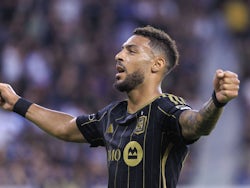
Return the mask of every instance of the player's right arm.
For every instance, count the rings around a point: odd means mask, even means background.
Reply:
[[[86,142],[86,141],[81,133],[78,128],[76,122],[76,117],[74,117],[68,114],[62,112],[51,110],[47,108],[45,108],[36,104],[32,104],[28,109],[25,115],[25,118],[29,120],[46,132],[53,136],[66,141],[77,142]],[[2,83],[0,83],[0,106],[4,109],[9,111],[13,111],[14,106],[19,99],[20,101],[20,96],[17,95],[10,85]]]

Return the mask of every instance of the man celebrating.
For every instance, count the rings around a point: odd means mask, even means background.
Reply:
[[[235,73],[229,71],[217,70],[215,74],[213,82],[214,90],[212,96],[203,106],[200,110],[194,110],[186,104],[182,98],[168,93],[162,93],[161,84],[165,76],[178,65],[179,55],[175,43],[168,34],[151,26],[137,28],[129,39],[122,46],[122,50],[115,56],[117,73],[115,76],[116,80],[114,85],[119,91],[127,93],[127,99],[123,101],[116,101],[94,114],[75,117],[65,113],[51,110],[30,102],[18,96],[8,84],[0,83],[0,104],[3,109],[16,112],[29,120],[48,133],[56,137],[68,141],[89,143],[92,147],[101,146],[105,146],[107,153],[107,157],[109,177],[108,188],[156,188],[165,187],[172,188],[176,187],[180,171],[182,167],[182,163],[187,153],[187,145],[194,142],[204,135],[208,135],[213,129],[225,105],[231,100],[238,96],[239,85],[240,81]]]

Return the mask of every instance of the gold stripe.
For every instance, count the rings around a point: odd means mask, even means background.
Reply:
[[[174,145],[175,144],[170,143],[166,149],[166,150],[163,157],[161,165],[162,176],[163,188],[167,188],[166,180],[165,171],[166,163],[170,152]]]
[[[162,154],[161,152],[160,156],[159,167],[160,165],[160,170],[159,174],[163,173],[162,172],[161,166],[162,160],[161,154]],[[163,140],[164,138],[165,132],[162,132],[161,141],[161,148],[163,144]],[[159,188],[163,187],[161,185],[161,178],[162,178],[160,174],[159,176]]]
[[[162,95],[160,95],[164,98],[167,97],[166,93],[162,93]]]
[[[118,161],[117,161],[115,174],[114,183],[114,188],[116,188],[116,181],[117,175],[118,165]],[[124,130],[122,134],[121,133],[120,141],[118,147],[119,149],[120,147],[122,138],[128,127],[128,125]],[[117,125],[117,127],[118,127],[118,126]]]
[[[102,120],[102,119],[108,112],[109,111],[105,111],[102,116],[98,119],[92,120],[90,120],[86,122],[81,124],[81,126],[83,126],[90,123],[98,121],[98,122]],[[115,105],[110,109],[108,116],[108,120],[110,117],[110,113],[119,103]]]
[[[129,183],[130,179],[130,169],[128,165],[128,169],[127,182],[127,188],[131,187],[130,186],[130,181]]]
[[[130,186],[130,166],[127,165],[128,167],[127,182],[127,188],[131,187]],[[134,131],[132,131],[130,136],[130,140],[131,142],[132,138]]]
[[[187,159],[189,155],[189,151],[188,151],[184,158],[184,160],[182,162],[182,167],[181,170],[183,168]]]
[[[114,137],[114,136],[116,133],[119,127],[118,125],[117,125],[114,132],[113,133],[111,139],[108,141],[111,143]],[[108,159],[107,157],[107,162],[109,168],[110,162],[108,160]],[[107,149],[107,153],[108,151],[108,147],[106,147]]]
[[[127,181],[127,188],[131,187],[130,186],[130,166],[128,166],[128,170]],[[134,130],[133,129],[130,135],[130,141],[128,142],[131,142],[134,134],[134,131],[136,128],[136,126]]]
[[[160,95],[161,96],[157,96],[152,99],[151,100],[140,107],[138,109],[136,112],[132,112],[130,113],[129,111],[127,112],[131,114],[134,114],[140,111],[144,108],[149,105],[152,105],[153,102],[160,97],[162,96]]]
[[[144,136],[143,151],[143,188],[145,187],[145,166],[146,154],[145,156],[146,150],[146,141],[148,126],[151,113],[152,102],[149,107],[148,113],[146,126],[145,129]]]
[[[107,142],[110,142],[111,143],[114,137],[114,136],[116,133],[119,127],[119,125],[116,125],[114,132],[113,131],[111,139]],[[119,104],[116,105],[109,111],[108,116],[108,120],[107,125],[109,125],[110,121],[110,115],[111,111]],[[108,157],[107,160],[108,167],[109,169],[110,162],[108,161]],[[108,155],[108,145],[106,146],[107,150],[107,157]]]
[[[122,116],[116,119],[114,120],[117,121],[125,117],[126,116]]]
[[[158,106],[158,109],[166,115],[168,116],[176,119],[177,118],[173,115],[166,112],[161,108]]]
[[[101,119],[91,120],[90,120],[86,122],[81,124],[81,126],[85,126],[87,124],[98,121],[98,122],[102,120],[102,118],[108,113],[106,112],[99,118]]]

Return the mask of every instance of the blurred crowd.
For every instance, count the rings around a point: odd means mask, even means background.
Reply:
[[[163,84],[163,90],[184,97],[191,105],[195,106],[199,100],[199,81],[201,77],[200,70],[203,63],[202,56],[206,51],[206,43],[214,36],[212,29],[216,23],[211,21],[215,16],[228,32],[234,48],[240,59],[238,59],[240,81],[241,79],[240,106],[243,110],[241,125],[234,125],[243,127],[242,138],[242,159],[240,159],[241,167],[234,182],[241,185],[250,184],[250,60],[250,0],[189,0],[123,0],[119,1],[111,0],[104,1],[95,0],[0,0],[0,81],[10,83],[18,94],[43,106],[75,115],[95,112],[114,100],[121,100],[126,96],[118,92],[112,87],[116,71],[114,57],[120,49],[123,42],[131,35],[134,28],[139,26],[152,25],[167,31],[176,41],[181,55],[180,64],[166,79]],[[0,185],[30,185],[34,187],[52,188],[69,188],[92,187],[107,184],[106,154],[103,148],[90,149],[87,145],[59,141],[44,133],[27,121],[15,114],[0,110]],[[187,162],[179,184],[189,184],[192,176],[192,165],[193,161],[191,157]]]

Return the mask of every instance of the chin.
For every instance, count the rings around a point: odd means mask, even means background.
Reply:
[[[115,83],[117,85],[119,85],[123,83],[123,80],[119,79],[120,80],[116,80]]]
[[[115,81],[115,83],[113,85],[114,88],[121,92],[127,92],[127,88],[125,87],[124,86],[122,81],[119,80]]]

